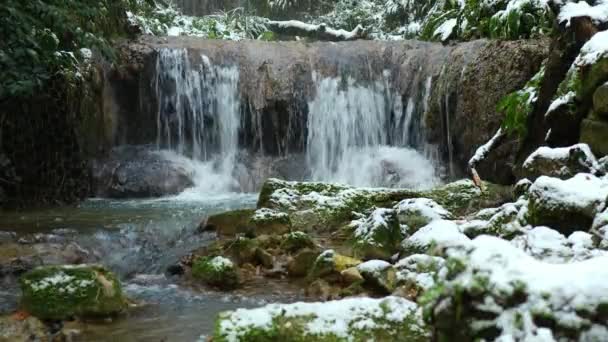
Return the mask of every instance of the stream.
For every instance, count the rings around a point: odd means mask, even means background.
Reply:
[[[176,196],[152,200],[124,200],[90,199],[76,207],[65,207],[2,213],[0,217],[0,237],[11,236],[23,243],[42,240],[53,242],[73,241],[91,254],[94,261],[105,265],[120,275],[125,290],[129,298],[143,304],[111,322],[76,324],[75,329],[80,330],[77,341],[193,341],[212,332],[215,318],[219,312],[236,308],[259,306],[269,302],[293,301],[293,295],[283,294],[278,290],[264,288],[264,294],[250,294],[247,289],[228,294],[207,290],[183,283],[180,277],[165,275],[166,268],[188,252],[213,240],[214,236],[196,231],[201,219],[211,214],[234,209],[255,207],[257,195],[251,194],[228,193],[219,195],[197,194],[190,190]],[[16,308],[19,295],[18,287],[13,284],[0,290],[0,313],[12,312]]]

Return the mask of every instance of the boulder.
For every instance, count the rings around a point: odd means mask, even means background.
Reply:
[[[435,285],[435,281],[436,273],[445,265],[445,259],[437,256],[432,256],[424,254],[413,254],[402,259],[397,262],[394,267],[396,270],[396,281],[398,286],[404,287],[406,293],[417,297],[419,293],[427,290]]]
[[[567,180],[543,176],[537,179],[530,188],[529,195],[529,202],[526,217],[527,222],[534,226],[548,226],[564,234],[569,234],[577,230],[587,231],[590,229],[595,216],[605,208],[608,195],[608,182],[589,174],[579,174]]]
[[[296,253],[289,261],[287,265],[287,269],[289,277],[303,277],[307,275],[313,266],[317,258],[320,254],[320,252],[307,248],[305,248]]]
[[[409,254],[426,253],[435,247],[445,247],[459,245],[465,245],[470,241],[468,237],[462,233],[460,231],[457,225],[453,221],[441,220],[436,220],[423,227],[402,242],[402,249],[405,254]]]
[[[393,255],[398,252],[401,241],[405,238],[406,230],[400,226],[397,216],[397,212],[393,209],[380,208],[373,211],[370,216],[364,219],[353,221],[350,226],[354,228],[353,237],[353,248],[356,254],[366,259],[371,259],[375,258],[388,260]]]
[[[326,250],[318,256],[308,274],[309,280],[314,280],[318,278],[326,278],[333,281],[338,281],[340,278],[340,273],[349,268],[359,265],[362,261],[347,256],[341,255],[332,250]]]
[[[605,318],[605,309],[608,304],[608,284],[603,280],[608,275],[606,265],[608,256],[597,257],[581,262],[555,264],[538,260],[504,240],[488,236],[479,236],[467,248],[448,248],[446,265],[439,274],[438,283],[426,293],[422,301],[427,323],[433,326],[433,340],[473,341],[478,340],[505,340],[526,341],[540,338],[551,341],[556,340],[583,341],[602,340],[608,330]]]
[[[593,110],[600,118],[608,119],[608,83],[604,83],[604,84],[598,87],[595,91],[593,95]]]
[[[320,303],[271,304],[257,309],[241,309],[221,313],[216,323],[213,340],[218,342],[237,341],[375,341],[381,342],[404,341],[416,342],[428,341],[429,336],[427,328],[422,322],[422,314],[415,303],[399,297],[387,297],[382,299],[362,298],[352,298]]]
[[[307,234],[303,232],[299,231],[296,231],[285,234],[283,237],[283,240],[280,246],[282,249],[289,253],[293,253],[305,248],[309,248],[313,249],[315,248],[315,244],[312,238]]]
[[[395,206],[397,213],[399,223],[406,225],[410,234],[434,220],[447,219],[452,219],[452,214],[436,202],[430,199],[424,198],[414,198],[412,199],[407,199],[400,202]]]
[[[582,121],[580,129],[580,141],[589,145],[592,151],[599,156],[604,156],[608,155],[608,139],[605,138],[608,136],[608,119],[600,120],[593,118],[587,118]]]
[[[260,208],[251,216],[250,223],[254,228],[254,234],[258,235],[261,234],[282,234],[290,231],[291,227],[291,221],[290,216],[286,213],[278,210],[266,208]]]
[[[342,282],[345,284],[350,286],[350,285],[359,283],[363,283],[364,279],[362,275],[359,271],[357,267],[351,267],[343,271],[339,274],[341,274]]]
[[[396,284],[396,271],[392,264],[382,260],[370,260],[358,265],[357,269],[365,280],[364,285],[382,294],[390,294],[395,290]]]
[[[568,147],[558,148],[540,147],[527,158],[522,165],[524,176],[532,181],[543,175],[563,179],[567,179],[572,177],[578,173],[596,173],[600,172],[598,162],[587,144],[579,144]]]
[[[93,175],[95,186],[95,193],[99,196],[114,198],[145,198],[158,197],[177,194],[194,185],[193,176],[195,171],[190,161],[186,158],[166,151],[160,152],[152,151],[150,147],[127,146],[114,149],[106,159],[97,161],[93,165]]]
[[[0,316],[0,342],[16,342],[39,341],[51,341],[52,338],[50,330],[45,324],[38,319],[31,316],[22,320],[12,316]]]
[[[237,269],[234,263],[230,259],[219,256],[213,257],[203,257],[195,260],[192,267],[192,274],[195,279],[199,279],[208,285],[216,287],[222,290],[231,290],[236,288],[239,284],[239,277]]]
[[[63,320],[73,318],[100,318],[109,317],[119,313],[125,309],[126,301],[119,281],[114,274],[102,266],[94,265],[81,265],[77,266],[45,266],[39,267],[23,275],[20,280],[22,292],[21,304],[24,310],[43,320]]]
[[[214,231],[221,236],[234,236],[238,234],[252,234],[253,230],[249,220],[255,211],[250,209],[243,209],[241,210],[234,210],[209,216],[201,225],[203,231]]]

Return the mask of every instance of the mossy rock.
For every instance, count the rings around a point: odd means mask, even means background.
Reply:
[[[604,84],[600,86],[594,91],[593,98],[593,111],[601,118],[608,120],[608,83],[604,83]]]
[[[299,231],[295,231],[283,235],[283,240],[280,247],[289,253],[293,253],[305,248],[310,248],[314,250],[315,244],[312,238],[306,233]]]
[[[260,208],[254,212],[250,220],[250,225],[254,228],[253,232],[255,235],[270,234],[282,234],[290,231],[292,226],[289,214],[278,210],[265,208]]]
[[[365,259],[382,259],[387,260],[400,250],[400,245],[406,235],[399,222],[396,211],[392,209],[379,208],[373,211],[368,218],[353,222],[354,230],[352,243],[355,254]]]
[[[237,268],[231,260],[220,256],[216,256],[214,257],[203,257],[195,260],[192,267],[192,274],[195,279],[200,279],[205,283],[212,286],[217,287],[223,290],[232,290],[239,286],[239,278]]]
[[[81,318],[103,318],[112,316],[126,309],[126,301],[119,281],[114,274],[102,266],[94,265],[81,265],[79,266],[47,266],[39,267],[23,275],[20,280],[22,292],[21,304],[24,310],[41,319],[48,320],[63,320],[76,317]]]
[[[249,238],[242,236],[240,236],[235,239],[228,241],[224,244],[224,251],[228,254],[234,257],[234,258],[239,264],[250,263],[254,263],[256,260],[256,251],[260,245],[258,240],[254,238]]]
[[[248,209],[244,209],[242,210],[235,210],[209,216],[204,226],[203,230],[215,230],[219,236],[234,236],[240,234],[250,234],[253,230],[250,220],[256,210]]]
[[[589,145],[589,146],[594,153],[599,156],[604,156],[608,155],[608,120],[600,120],[589,118],[582,121],[580,131],[580,141]]]
[[[385,342],[402,341],[417,342],[428,341],[429,335],[426,327],[421,320],[421,314],[415,303],[396,297],[388,297],[383,299],[359,298],[352,298],[329,302],[316,303],[272,304],[265,307],[254,309],[243,309],[221,313],[216,322],[213,341],[220,342],[234,341],[251,342],[279,341],[284,342],[302,342],[306,341],[337,342],[353,341],[358,342],[370,341]]]
[[[313,266],[317,258],[320,254],[320,252],[309,248],[305,248],[296,253],[290,261],[288,262],[287,267],[288,275],[291,277],[303,277],[307,275]]]
[[[430,198],[455,215],[460,216],[472,213],[488,207],[496,207],[513,199],[512,190],[510,186],[506,186],[485,182],[482,183],[483,190],[479,189],[471,180],[460,180],[428,191],[422,192],[419,197]]]
[[[380,294],[385,295],[390,294],[395,290],[397,281],[396,272],[395,268],[390,263],[380,260],[371,260],[358,265],[357,268],[365,280],[364,286]]]
[[[308,279],[311,281],[320,278],[329,278],[332,280],[339,280],[341,272],[351,267],[359,265],[361,261],[357,259],[339,254],[332,250],[326,250],[317,257],[308,275]]]
[[[414,233],[418,229],[428,224],[432,221],[438,219],[452,219],[453,215],[436,202],[430,199],[424,198],[413,198],[411,199],[406,199],[398,203],[395,207],[399,223],[407,226],[410,234]]]

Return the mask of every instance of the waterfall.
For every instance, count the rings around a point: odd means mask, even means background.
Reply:
[[[351,77],[320,78],[314,73],[313,78],[316,89],[316,95],[309,103],[307,150],[307,160],[312,172],[312,180],[338,182],[361,186],[404,186],[418,188],[430,187],[437,182],[432,162],[422,156],[419,152],[408,146],[414,116],[420,117],[414,98],[410,97],[404,109],[401,101],[401,97],[391,93],[388,80],[390,73],[384,72],[382,81],[359,83]],[[390,132],[400,132],[392,140]]]
[[[203,55],[192,55],[185,49],[159,49],[156,67],[155,90],[158,103],[157,112],[157,137],[156,142],[158,149],[165,149],[189,158],[197,165],[195,179],[199,179],[201,184],[212,186],[212,190],[225,190],[236,187],[235,181],[231,177],[238,148],[238,136],[241,120],[240,115],[239,72],[237,67],[233,66],[228,67],[213,65],[208,57]]]

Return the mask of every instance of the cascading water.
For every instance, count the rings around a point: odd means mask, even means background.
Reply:
[[[240,99],[238,86],[239,78],[238,68],[234,66],[228,67],[213,65],[206,55],[192,55],[185,49],[160,49],[158,53],[155,90],[158,102],[157,119],[157,148],[169,150],[192,159],[189,163],[194,171],[194,179],[200,191],[226,191],[238,187],[232,176],[238,147],[238,134],[240,126]],[[185,162],[183,158],[167,153],[168,158]]]
[[[433,164],[418,152],[408,147],[410,140],[409,132],[413,129],[414,117],[420,117],[414,97],[410,97],[405,107],[401,104],[401,96],[393,96],[388,85],[390,73],[384,72],[382,81],[376,81],[365,86],[358,84],[353,78],[324,78],[319,80],[317,75],[312,75],[316,86],[316,96],[309,104],[307,151],[307,158],[314,180],[323,181],[341,182],[359,186],[404,186],[418,188],[426,188],[438,183]],[[390,134],[396,131],[400,134]]]

